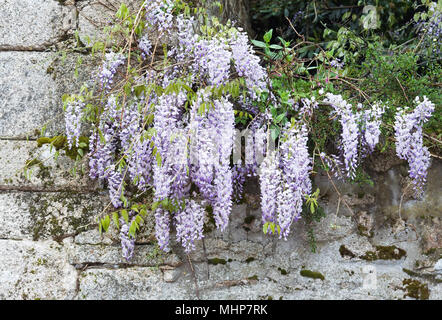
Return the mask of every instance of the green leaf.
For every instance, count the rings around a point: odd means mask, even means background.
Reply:
[[[275,234],[275,223],[271,223],[270,225],[272,232],[272,234]]]
[[[267,221],[263,226],[263,233],[266,234],[267,234],[267,231],[269,224]]]
[[[273,29],[271,29],[266,33],[265,34],[263,38],[266,43],[269,43],[272,37],[273,31]]]
[[[313,202],[311,202],[310,205],[310,210],[312,214],[315,212],[315,206]]]
[[[156,210],[158,207],[160,203],[161,202],[156,201],[152,203],[152,207],[151,208],[152,212],[156,211]]]
[[[123,218],[126,222],[127,223],[129,222],[129,218],[128,213],[126,209],[122,209],[124,210],[121,210],[121,214]]]
[[[107,231],[110,224],[110,218],[107,214],[105,217],[101,219],[101,224],[102,228],[104,231],[105,232]]]
[[[276,123],[280,123],[284,118],[285,116],[284,112],[283,114],[278,115],[275,120]]]
[[[274,141],[277,139],[280,133],[280,129],[277,127],[273,127],[275,128],[271,129],[271,136]]]
[[[265,48],[267,46],[266,43],[262,42],[263,41],[251,40],[252,43],[256,46],[261,48]]]
[[[279,45],[273,44],[268,47],[271,49],[279,50],[284,48],[283,47]]]
[[[119,217],[118,212],[113,212],[112,216],[114,224],[115,224],[118,229],[119,229]]]

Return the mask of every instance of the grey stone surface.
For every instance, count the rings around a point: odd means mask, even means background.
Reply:
[[[109,269],[91,269],[82,273],[79,280],[79,291],[75,299],[84,300],[122,300],[135,299],[139,300],[180,299],[187,299],[192,298],[186,289],[186,283],[169,283],[163,282],[162,272],[157,268],[149,268],[135,267],[133,268],[119,269],[115,270]],[[190,279],[187,285],[189,287]]]
[[[34,239],[34,240],[55,238],[83,230],[86,225],[96,222],[95,218],[101,211],[103,207],[103,203],[98,195],[78,194],[70,192],[2,192],[0,195],[0,238],[5,239]]]
[[[87,162],[83,161],[78,163],[75,175],[73,173],[74,161],[65,155],[65,151],[60,150],[59,157],[55,161],[56,148],[49,145],[44,145],[38,148],[36,141],[26,141],[0,140],[0,179],[0,185],[11,186],[31,186],[51,189],[56,188],[62,191],[61,187],[80,189],[93,189],[95,182],[88,179],[87,171]]]
[[[128,0],[124,1],[120,0],[105,0],[103,1],[91,0],[78,3],[78,30],[80,38],[84,45],[88,46],[92,46],[95,41],[105,41],[110,33],[110,23],[116,19],[115,15],[119,8],[121,3],[125,3],[131,11],[130,12],[136,14],[139,7],[143,2],[142,0]]]
[[[6,136],[11,137],[18,136],[22,137],[35,135],[35,130],[41,129],[44,124],[49,121],[61,121],[54,116],[57,115],[57,103],[56,86],[55,82],[47,72],[53,56],[51,53],[29,52],[0,52],[0,136]]]
[[[0,0],[0,19],[1,23],[0,32],[0,50],[10,49],[11,50],[41,50],[60,41],[62,37],[74,27],[76,22],[76,11],[74,6],[67,6],[61,5],[61,2],[56,0],[41,0],[37,1],[31,0]]]
[[[129,261],[127,261],[123,258],[120,245],[118,243],[114,245],[80,245],[74,244],[69,249],[69,262],[74,265],[100,264],[113,265],[126,265],[149,266],[158,266],[162,265],[179,266],[182,262],[179,256],[173,253],[165,253],[159,250],[153,245],[142,245],[136,246],[133,258]]]
[[[73,299],[76,292],[77,272],[74,267],[67,262],[65,250],[63,246],[53,241],[39,241],[41,242],[27,241],[0,240],[0,299]]]
[[[46,135],[50,137],[65,131],[63,110],[62,95],[68,93],[76,93],[76,91],[83,82],[93,76],[93,65],[95,58],[70,53],[66,55],[61,52],[0,52],[0,137],[38,137],[39,131],[46,127]]]

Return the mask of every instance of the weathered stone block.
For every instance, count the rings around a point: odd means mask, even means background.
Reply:
[[[79,13],[78,16],[78,28],[80,39],[85,45],[90,46],[96,41],[104,41],[110,32],[104,32],[104,28],[107,26],[111,26],[110,22],[116,19],[115,15],[122,3],[125,3],[132,12],[136,13],[143,1],[141,0],[128,0],[124,1],[120,0],[109,0],[101,1],[93,0],[87,2],[78,4]]]
[[[52,0],[41,0],[37,1],[31,0],[0,0],[0,20],[2,23],[0,30],[0,49],[19,50],[41,50],[61,40],[63,37],[76,23],[75,10],[75,6],[62,6],[60,1]]]
[[[66,254],[63,247],[55,242],[51,241],[40,242],[26,241],[0,240],[0,299],[72,299],[75,295],[77,275],[75,268],[67,263]]]
[[[0,136],[22,136],[35,135],[35,130],[41,129],[45,122],[54,120],[60,122],[60,119],[56,119],[57,110],[56,83],[46,71],[50,64],[52,53],[22,52],[0,52]]]
[[[168,283],[164,282],[162,272],[157,268],[151,268],[136,267],[132,268],[120,269],[115,270],[109,269],[91,269],[81,273],[79,281],[80,285],[78,294],[75,298],[81,300],[85,299],[100,300],[104,299],[109,300],[136,300],[140,299],[145,300],[153,300],[184,299],[192,298],[194,296],[188,294],[188,289],[192,290],[192,284],[187,284],[180,281],[172,283]]]
[[[96,195],[83,194],[68,192],[55,192],[51,193],[39,192],[5,192],[0,194],[0,238],[7,239],[35,239],[33,240],[56,238],[67,234],[71,234],[84,229],[88,224],[93,223],[97,214],[101,212],[103,205],[102,199]]]
[[[46,125],[46,134],[52,136],[65,131],[62,97],[63,94],[74,93],[84,82],[92,77],[95,61],[93,57],[71,54],[64,57],[61,52],[0,52],[0,137],[37,137],[41,129]]]
[[[5,188],[10,187],[20,187],[29,186],[52,189],[55,188],[62,190],[61,187],[78,189],[83,188],[92,189],[95,183],[88,178],[87,173],[82,171],[82,169],[87,170],[85,161],[78,164],[75,175],[71,171],[74,167],[74,161],[68,157],[62,155],[66,152],[60,149],[60,155],[56,161],[54,157],[56,150],[48,145],[44,145],[38,148],[36,141],[24,141],[0,140],[0,185]]]
[[[119,243],[115,245],[73,245],[69,250],[69,263],[76,265],[96,264],[117,265],[126,265],[149,266],[169,265],[174,267],[179,266],[182,262],[180,258],[174,253],[165,253],[159,250],[153,245],[137,245],[134,251],[134,255],[130,261],[126,261],[122,256],[121,247]]]

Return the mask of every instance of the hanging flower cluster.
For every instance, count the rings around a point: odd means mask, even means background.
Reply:
[[[376,103],[368,109],[363,111],[362,104],[358,104],[358,110],[353,111],[353,106],[343,99],[341,95],[335,95],[327,92],[324,102],[330,104],[334,110],[332,114],[338,119],[342,127],[341,140],[338,146],[342,156],[340,157],[334,156],[333,159],[325,157],[327,164],[330,168],[334,168],[339,172],[340,163],[344,162],[344,170],[347,177],[353,180],[356,176],[356,171],[360,159],[373,152],[375,147],[379,143],[381,119],[384,112],[384,108],[380,103]],[[343,158],[342,162],[339,158]]]
[[[426,181],[427,172],[430,165],[430,154],[428,148],[423,145],[423,126],[429,119],[434,111],[435,105],[424,96],[421,102],[419,97],[416,97],[415,102],[417,105],[413,112],[407,113],[408,109],[404,108],[397,113],[394,127],[395,131],[396,147],[396,154],[401,159],[407,160],[409,164],[409,174],[413,181],[416,193],[418,196],[422,194],[424,185]]]
[[[264,224],[269,223],[276,223],[279,228],[279,237],[286,239],[290,231],[290,227],[292,223],[300,218],[304,198],[311,193],[311,188],[310,173],[312,169],[312,163],[307,149],[308,134],[306,126],[299,128],[287,126],[283,137],[283,141],[278,152],[276,151],[266,157],[262,163],[260,176],[261,196],[262,220]],[[270,229],[269,233],[274,232]]]

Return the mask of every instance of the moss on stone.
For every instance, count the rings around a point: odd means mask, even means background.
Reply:
[[[258,280],[258,276],[257,275],[253,275],[253,276],[246,278],[249,280]]]
[[[325,279],[324,275],[319,272],[304,269],[300,271],[300,274],[301,276],[316,279],[321,279],[323,281]]]
[[[409,297],[416,299],[423,300],[428,300],[429,298],[430,292],[427,284],[423,284],[417,280],[409,279],[404,279],[403,282],[404,287],[403,289],[406,293],[405,292],[404,298],[408,296]]]
[[[224,259],[218,258],[211,258],[213,259],[208,259],[208,264],[216,265],[221,264],[225,265],[228,262]]]
[[[398,260],[402,259],[402,257],[406,256],[406,251],[402,249],[395,246],[376,246],[376,251],[368,251],[363,255],[359,257],[367,261],[382,260]]]
[[[287,270],[286,270],[282,268],[278,267],[278,269],[282,275],[287,275],[288,274]]]
[[[57,151],[64,150],[66,155],[75,161],[79,155],[78,150],[81,148],[75,147],[69,148],[68,142],[66,136],[58,135],[60,136],[55,136],[51,138],[47,137],[41,137],[37,139],[37,147],[41,147],[46,144],[52,145]],[[88,137],[80,136],[79,139],[79,143],[83,143],[87,146],[82,149],[84,154],[89,151],[89,141]]]
[[[406,256],[406,251],[402,249],[395,246],[376,246],[376,248],[378,255],[379,259],[386,260],[398,260],[405,256]]]
[[[346,245],[341,245],[339,249],[339,251],[342,257],[348,256],[352,258],[356,257],[354,256],[356,255],[344,246]]]

